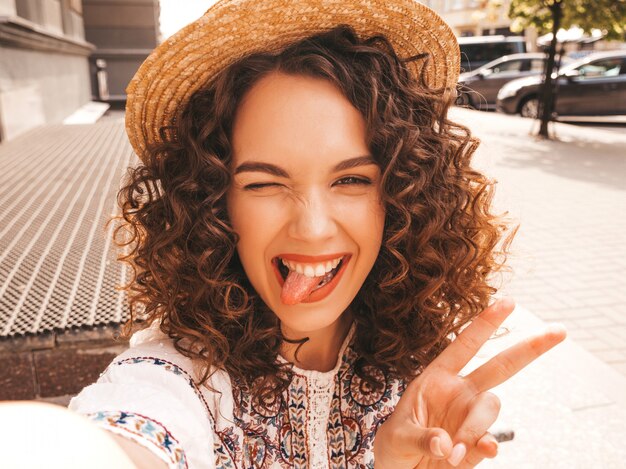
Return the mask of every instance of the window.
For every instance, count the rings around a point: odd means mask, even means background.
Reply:
[[[539,73],[543,73],[545,65],[545,60],[541,59],[531,59],[530,62],[530,71],[533,72]]]
[[[521,71],[522,67],[522,60],[510,60],[508,61],[502,62],[496,65],[492,68],[492,72],[494,73],[512,72],[517,71]]]
[[[622,63],[621,58],[616,58],[612,59],[606,59],[600,60],[583,65],[578,68],[580,78],[590,78],[613,77],[619,75]]]
[[[486,43],[470,44],[461,44],[460,47],[462,55],[471,63],[474,62],[480,62],[485,63],[508,54],[523,52],[525,51],[520,49],[523,44],[510,42],[484,42]]]

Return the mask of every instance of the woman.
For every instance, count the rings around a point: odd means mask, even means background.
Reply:
[[[127,131],[142,164],[133,170],[119,196],[125,221],[118,233],[131,251],[124,257],[137,273],[128,287],[133,314],[151,325],[133,336],[130,349],[115,359],[98,381],[74,398],[69,407],[114,434],[116,442],[137,465],[180,467],[472,467],[497,453],[497,441],[488,431],[498,414],[500,403],[490,391],[564,338],[564,331],[556,328],[520,343],[462,378],[459,373],[511,311],[514,303],[506,299],[489,305],[495,290],[488,280],[502,265],[504,222],[490,213],[491,182],[468,165],[477,144],[466,129],[446,120],[458,71],[458,46],[449,28],[428,8],[409,0],[357,2],[311,0],[255,2],[219,1],[203,17],[168,40],[148,58],[128,88]]]

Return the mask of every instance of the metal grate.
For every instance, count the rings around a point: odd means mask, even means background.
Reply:
[[[55,125],[36,129],[17,139],[0,145],[0,337],[80,326],[122,322],[128,316],[124,294],[114,288],[126,280],[127,271],[116,259],[116,249],[112,242],[112,224],[105,226],[107,220],[117,211],[116,195],[126,168],[138,161],[126,139],[122,119],[115,119],[92,125],[69,126]]]

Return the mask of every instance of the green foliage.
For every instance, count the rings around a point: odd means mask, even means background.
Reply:
[[[593,29],[601,29],[605,34],[607,39],[623,40],[626,29],[626,0],[511,0],[508,16],[513,20],[511,30],[519,32],[530,26],[534,26],[541,35],[552,31],[553,17],[551,8],[556,4],[560,3],[562,7],[563,17],[561,21],[561,28],[568,29],[573,26],[577,26],[589,33]]]

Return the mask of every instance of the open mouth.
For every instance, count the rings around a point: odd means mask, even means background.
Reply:
[[[291,255],[279,256],[272,259],[275,274],[281,289],[281,301],[286,304],[292,305],[300,303],[310,303],[321,300],[330,294],[338,284],[352,255],[348,254],[338,254],[332,257],[320,256],[316,257]]]
[[[313,292],[331,282],[335,276],[341,269],[347,256],[343,256],[335,268],[328,272],[323,276],[318,284],[312,291]],[[281,288],[284,283],[289,273],[289,268],[283,264],[281,259],[277,257],[273,261],[279,272],[281,276]]]

